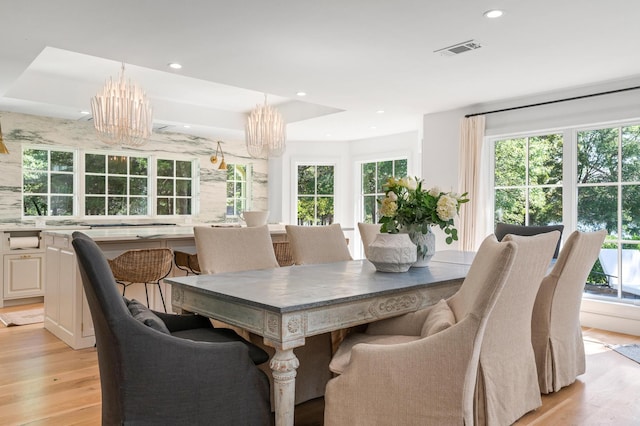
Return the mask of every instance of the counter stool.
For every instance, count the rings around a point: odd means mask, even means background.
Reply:
[[[199,275],[201,273],[199,264],[197,254],[192,254],[187,252],[179,251],[174,251],[174,263],[177,268],[186,272],[187,276],[191,274],[195,275]]]
[[[127,287],[135,283],[144,283],[147,302],[149,308],[148,284],[153,284],[157,285],[165,312],[167,311],[165,302],[160,284],[160,281],[169,275],[173,265],[173,253],[171,249],[167,248],[153,248],[149,249],[134,249],[126,251],[115,258],[108,261],[117,283],[123,285],[123,297]]]

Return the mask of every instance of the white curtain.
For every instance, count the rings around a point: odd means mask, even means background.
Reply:
[[[482,232],[485,219],[481,214],[485,210],[486,202],[485,198],[481,192],[481,181],[482,147],[485,129],[485,115],[479,115],[462,119],[460,126],[459,157],[459,171],[458,180],[460,193],[468,192],[470,201],[462,206],[460,212],[460,222],[458,228],[460,245],[462,250],[475,251],[477,247],[477,243],[483,236],[478,234]]]

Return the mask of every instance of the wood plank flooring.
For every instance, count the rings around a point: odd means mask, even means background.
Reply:
[[[99,378],[96,350],[92,348],[74,351],[43,328],[42,324],[6,328],[0,325],[0,425],[100,425],[101,406]],[[585,345],[587,353],[587,373],[579,377],[577,382],[557,393],[542,397],[544,406],[520,419],[515,425],[587,425],[613,425],[620,426],[640,424],[640,365],[610,350],[607,345],[640,343],[640,337],[620,334],[594,329],[584,329]],[[323,399],[318,399],[296,407],[296,426],[322,426],[323,408]],[[27,305],[21,307],[1,308],[0,312],[33,308],[39,305]]]

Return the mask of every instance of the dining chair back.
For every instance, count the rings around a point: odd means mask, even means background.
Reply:
[[[295,265],[327,263],[352,260],[346,239],[339,223],[326,226],[308,226],[286,225],[285,227],[292,254],[293,260]]]
[[[575,381],[577,376],[585,373],[585,353],[579,316],[583,292],[587,278],[592,269],[607,234],[606,229],[595,232],[584,232],[574,231],[567,239],[552,270],[542,281],[535,302],[531,324],[532,344],[535,353],[540,391],[545,394],[557,391]]]
[[[374,224],[358,222],[358,227],[364,250],[365,258],[369,259],[369,246],[376,238],[380,231],[381,224]]]

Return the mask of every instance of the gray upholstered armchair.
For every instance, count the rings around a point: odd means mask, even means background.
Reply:
[[[99,247],[86,235],[75,232],[73,243],[95,329],[102,394],[102,424],[168,424],[214,424],[271,425],[268,378],[254,364],[266,361],[267,354],[229,330],[214,329],[208,319],[193,315],[173,315],[154,313],[138,302],[127,303],[119,293],[107,261]]]

